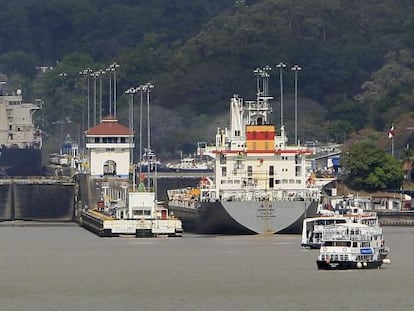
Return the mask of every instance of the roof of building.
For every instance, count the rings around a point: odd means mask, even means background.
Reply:
[[[107,135],[116,136],[129,136],[133,135],[132,131],[127,127],[119,123],[117,119],[111,116],[110,116],[103,118],[100,123],[91,128],[90,128],[85,132],[86,136],[104,136],[102,135],[109,136]]]

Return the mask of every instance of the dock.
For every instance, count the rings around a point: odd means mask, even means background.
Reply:
[[[64,177],[57,178],[39,177],[34,178],[4,178],[0,179],[0,221],[15,221],[19,220],[26,221],[36,221],[45,222],[49,221],[56,222],[74,222],[74,213],[73,202],[75,194],[75,183],[73,179]]]
[[[385,226],[414,226],[414,212],[413,210],[411,211],[377,211],[377,213],[380,225]]]

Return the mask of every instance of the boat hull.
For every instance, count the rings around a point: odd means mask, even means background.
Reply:
[[[361,262],[351,261],[335,261],[317,260],[316,262],[319,270],[338,270],[359,269],[372,269],[379,268],[382,266],[383,262],[382,260],[371,261],[362,263]]]
[[[38,176],[42,175],[42,164],[41,149],[17,149],[0,148],[0,175],[7,176]]]
[[[297,234],[301,232],[303,217],[315,214],[318,202],[312,201],[276,201],[272,202],[262,201],[252,201],[248,202],[238,201],[230,201],[224,202],[216,201],[214,202],[200,202],[196,208],[189,207],[175,206],[170,203],[169,207],[170,211],[173,211],[175,216],[181,220],[183,224],[184,231],[194,232],[204,234],[259,234],[292,233]]]

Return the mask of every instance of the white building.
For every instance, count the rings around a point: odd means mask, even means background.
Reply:
[[[90,176],[101,177],[105,175],[122,177],[123,178],[128,178],[131,159],[130,160],[131,149],[134,149],[133,135],[132,131],[128,128],[120,124],[117,119],[110,117],[103,118],[99,124],[89,129],[85,132],[86,142],[86,149],[88,150],[90,170]]]

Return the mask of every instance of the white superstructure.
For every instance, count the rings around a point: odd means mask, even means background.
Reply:
[[[40,103],[32,104],[34,103],[24,103],[22,97],[22,92],[19,88],[15,93],[8,95],[0,95],[0,148],[41,149],[42,145],[42,138],[40,130],[34,127],[33,122],[33,114],[42,108]]]
[[[126,127],[118,123],[117,119],[110,117],[106,117],[99,124],[86,131],[86,147],[88,150],[89,154],[90,176],[99,176],[110,175],[128,178],[131,160],[130,156],[131,152],[130,150],[134,148],[133,135],[132,131]]]

